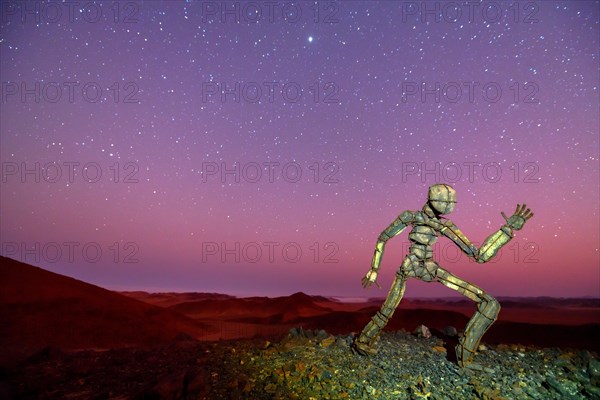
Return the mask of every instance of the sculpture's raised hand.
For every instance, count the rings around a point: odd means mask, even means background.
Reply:
[[[525,204],[521,205],[517,204],[516,210],[513,215],[509,218],[507,218],[503,211],[501,214],[506,221],[508,227],[514,230],[520,230],[524,225],[526,221],[530,219],[534,215],[528,207],[527,209]]]

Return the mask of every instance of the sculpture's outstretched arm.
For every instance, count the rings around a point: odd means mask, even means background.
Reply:
[[[478,263],[485,263],[494,257],[500,249],[513,238],[513,230],[520,230],[523,226],[533,215],[524,203],[522,206],[518,205],[514,214],[509,219],[502,211],[501,213],[506,222],[500,229],[488,237],[478,249],[474,246],[458,228],[449,220],[445,221],[439,231],[459,246],[468,256],[473,257]]]
[[[393,237],[398,235],[414,220],[414,214],[410,211],[407,210],[398,216],[379,236],[375,248],[370,269],[362,280],[363,287],[369,287],[372,283],[376,283],[377,275],[383,255],[386,242]]]

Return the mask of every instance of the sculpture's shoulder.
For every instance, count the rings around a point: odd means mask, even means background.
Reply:
[[[406,225],[411,225],[415,220],[415,216],[418,212],[407,210],[400,214],[398,218]]]

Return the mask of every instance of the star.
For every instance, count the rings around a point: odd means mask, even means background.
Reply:
[[[311,43],[312,43],[314,39],[313,36],[309,36],[308,38],[308,42]]]

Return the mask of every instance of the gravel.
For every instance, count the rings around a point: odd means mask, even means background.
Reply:
[[[586,351],[571,352],[558,349],[539,349],[515,345],[482,346],[475,360],[482,370],[462,369],[448,359],[448,345],[441,339],[434,337],[418,337],[403,331],[383,333],[377,345],[378,355],[366,357],[351,352],[351,336],[323,337],[323,333],[307,332],[295,329],[281,342],[264,349],[245,352],[240,355],[239,367],[230,371],[253,377],[236,391],[215,391],[216,398],[297,399],[516,399],[524,398],[545,399],[600,399],[598,385],[598,356]]]
[[[482,345],[474,360],[481,370],[461,369],[452,360],[456,338],[418,337],[405,331],[384,332],[376,346],[379,351],[377,355],[367,357],[356,354],[351,350],[352,335],[331,335],[324,330],[312,331],[294,327],[285,338],[271,342],[260,338],[209,343],[185,340],[155,349],[119,349],[104,351],[63,352],[56,349],[47,349],[11,371],[0,371],[0,398],[73,399],[254,399],[303,399],[387,399],[600,399],[600,361],[597,354],[584,350],[527,347],[519,345]]]

